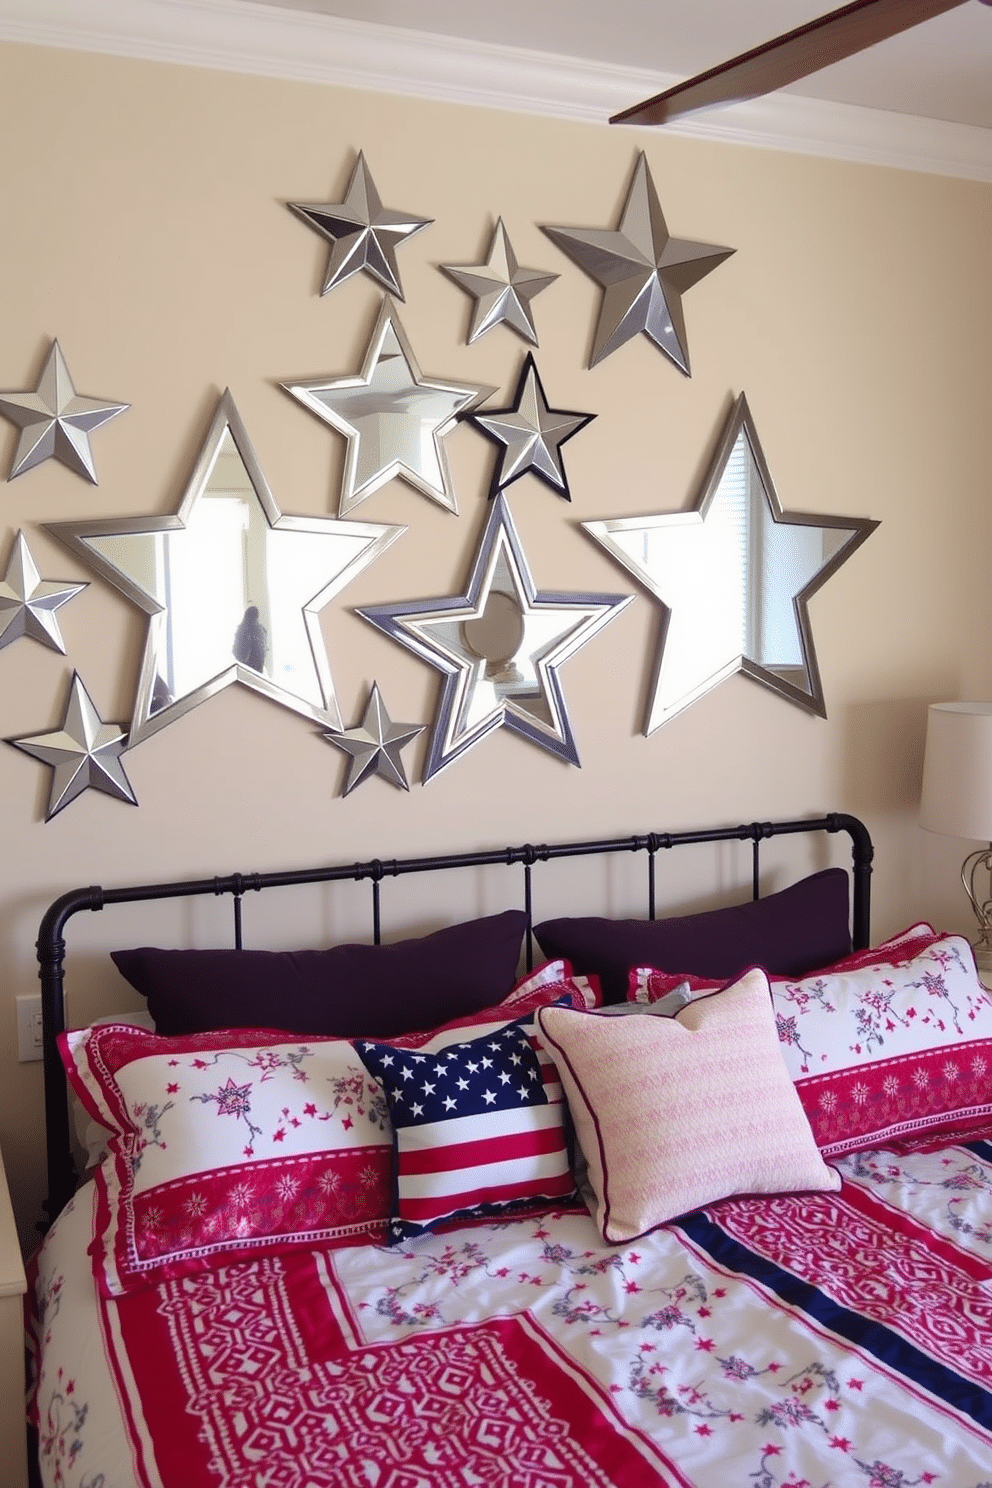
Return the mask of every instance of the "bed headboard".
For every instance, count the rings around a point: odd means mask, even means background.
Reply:
[[[655,919],[655,860],[658,852],[695,844],[747,841],[752,842],[752,896],[760,898],[760,845],[763,840],[782,835],[847,832],[852,842],[852,940],[855,950],[869,945],[870,879],[873,848],[868,830],[858,817],[837,813],[822,817],[585,841],[503,847],[491,850],[385,861],[379,860],[313,868],[111,888],[92,886],[66,892],[51,904],[41,922],[37,944],[41,983],[48,1176],[48,1197],[45,1207],[50,1223],[75,1191],[76,1177],[71,1143],[67,1088],[56,1038],[66,1027],[64,986],[65,928],[70,918],[82,910],[97,911],[113,905],[205,895],[231,896],[233,907],[233,938],[236,949],[242,946],[242,902],[245,894],[269,889],[350,880],[367,881],[371,887],[371,932],[374,945],[381,941],[380,889],[384,879],[413,874],[504,865],[523,867],[522,897],[526,920],[526,952],[528,968],[533,964],[532,911],[532,870],[555,859],[644,852],[647,866],[647,917]]]

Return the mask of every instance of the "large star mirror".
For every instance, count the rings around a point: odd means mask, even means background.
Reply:
[[[48,524],[48,531],[148,615],[148,631],[129,740],[131,747],[228,685],[238,683],[337,730],[341,723],[319,616],[328,601],[400,535],[405,528],[281,514],[229,393],[222,396],[177,515]]]
[[[783,511],[745,397],[741,395],[733,410],[696,508],[690,511],[583,523],[584,529],[661,601],[663,620],[644,732],[649,734],[732,675],[740,672],[811,712],[827,716],[808,612],[808,600],[869,536],[878,523],[869,519]]]

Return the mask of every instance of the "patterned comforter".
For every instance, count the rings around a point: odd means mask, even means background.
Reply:
[[[403,1246],[293,1252],[212,1270],[112,1301],[96,1296],[86,1253],[92,1222],[87,1188],[79,1193],[45,1242],[36,1265],[36,1412],[43,1488],[451,1488],[854,1488],[992,1488],[992,1144],[925,1153],[863,1152],[841,1160],[841,1193],[725,1201],[626,1247],[604,1247],[586,1214],[456,1228]]]

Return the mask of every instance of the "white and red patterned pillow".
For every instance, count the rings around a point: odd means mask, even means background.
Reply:
[[[390,1115],[395,1141],[395,1200],[390,1225],[390,1244],[409,1240],[449,1221],[545,1210],[575,1201],[563,1096],[554,1063],[544,1054],[533,1030],[533,1020],[525,1018],[465,1041],[462,1030],[431,1041],[431,1052],[399,1050],[387,1042],[357,1040],[355,1046],[371,1076],[378,1081]]]
[[[59,1037],[69,1081],[89,1114],[110,1132],[107,1155],[97,1171],[97,1231],[93,1246],[95,1272],[104,1293],[115,1296],[145,1282],[187,1274],[212,1263],[299,1245],[359,1243],[385,1239],[392,1198],[392,1133],[382,1093],[346,1039],[299,1039],[273,1030],[231,1030],[165,1038],[121,1023],[79,1029]],[[391,1041],[399,1048],[432,1051],[435,1041],[494,1032],[563,995],[579,1006],[596,1005],[599,991],[585,978],[573,978],[564,962],[549,963],[519,983],[501,1004],[435,1030]]]
[[[918,1146],[976,1139],[992,1131],[992,999],[978,979],[972,948],[963,937],[936,933],[928,924],[918,924],[874,949],[855,953],[832,967],[798,980],[772,978],[772,996],[782,1051],[821,1150],[827,1157],[896,1142]],[[683,978],[641,967],[631,974],[631,991],[637,1001],[653,1001]],[[706,990],[706,983],[689,978],[694,994]]]
[[[840,1176],[824,1163],[780,1051],[766,973],[755,967],[726,989],[693,1000],[669,1018],[611,1018],[602,1013],[547,1006],[535,1015],[540,1037],[557,1064],[596,1201],[596,1219],[605,1240],[616,1244],[635,1239],[671,1219],[733,1194],[840,1189]]]

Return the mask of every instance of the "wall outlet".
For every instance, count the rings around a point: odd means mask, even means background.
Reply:
[[[18,1058],[20,1062],[36,1061],[43,1059],[41,994],[20,995],[16,998],[18,1041]]]

